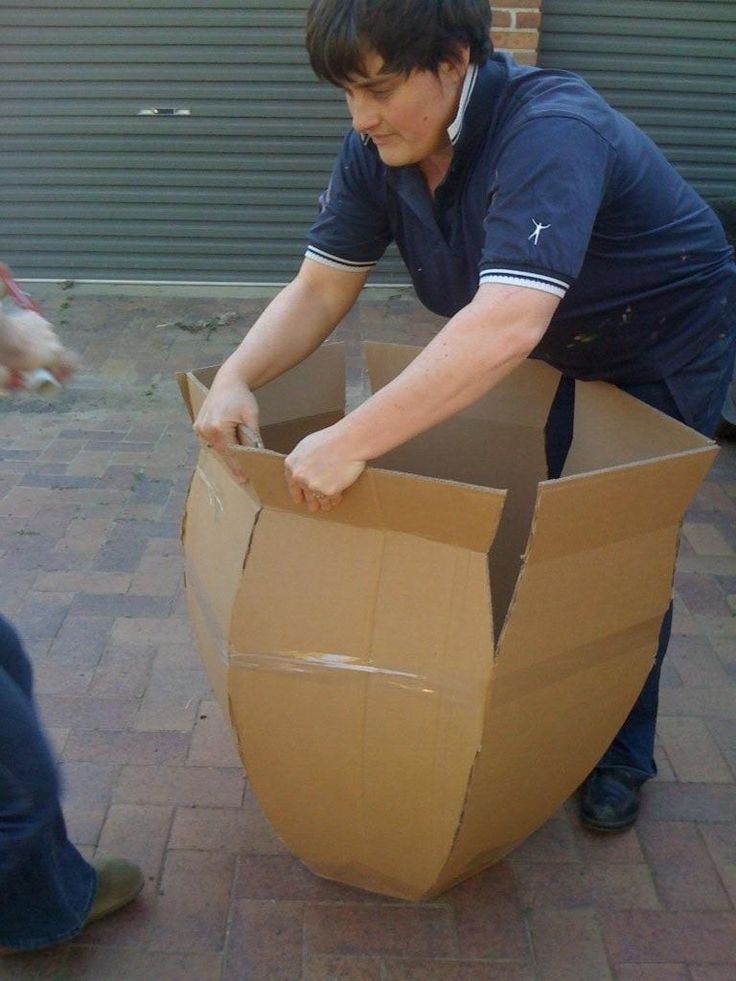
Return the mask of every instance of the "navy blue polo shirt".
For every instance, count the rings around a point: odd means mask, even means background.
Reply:
[[[341,269],[371,270],[392,240],[396,241],[420,300],[433,312],[450,317],[471,301],[481,283],[507,283],[549,292],[562,300],[544,337],[533,354],[574,377],[634,383],[664,377],[683,366],[736,321],[736,266],[720,222],[710,208],[670,165],[652,141],[575,74],[516,65],[507,55],[497,54],[482,66],[470,66],[463,86],[458,113],[448,132],[454,148],[451,167],[432,199],[418,166],[392,168],[383,164],[373,143],[351,131],[347,136],[308,238],[307,258]]]

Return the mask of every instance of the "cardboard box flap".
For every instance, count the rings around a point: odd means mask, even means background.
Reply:
[[[503,507],[505,492],[380,470],[369,467],[353,486],[347,490],[340,505],[330,512],[307,513],[304,504],[295,504],[291,499],[284,474],[284,456],[269,451],[232,446],[233,457],[249,478],[260,501],[265,507],[299,514],[315,520],[398,531],[487,553],[495,536]]]
[[[497,660],[500,669],[506,657],[518,667],[554,656],[554,652],[590,643],[603,633],[614,633],[636,622],[663,616],[669,602],[681,520],[712,461],[714,450],[706,450],[593,474],[540,484],[529,545],[507,620],[502,632]]]
[[[674,419],[636,399],[612,385],[601,382],[578,382],[575,391],[575,411],[573,441],[562,474],[566,476],[661,457],[668,454],[713,447],[713,441]]]
[[[710,442],[702,448],[667,457],[543,483],[539,491],[531,551],[536,561],[603,547],[612,542],[637,537],[668,527],[678,528],[687,509],[717,455],[717,447]]]

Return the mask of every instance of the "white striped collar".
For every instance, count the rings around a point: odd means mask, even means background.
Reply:
[[[464,117],[476,80],[478,72],[477,64],[471,63],[468,67],[462,87],[458,109],[455,117],[447,130],[450,141],[453,145],[457,142],[462,128]]]

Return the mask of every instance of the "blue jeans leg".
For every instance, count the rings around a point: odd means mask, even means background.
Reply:
[[[33,950],[59,943],[77,934],[83,925],[93,900],[96,887],[96,873],[68,839],[59,801],[59,787],[57,771],[33,704],[31,668],[17,633],[8,621],[0,616],[0,946],[23,950]]]
[[[736,346],[736,324],[690,363],[668,378],[638,385],[620,384],[624,391],[708,436],[712,436],[720,419],[720,411],[732,376]],[[670,638],[672,623],[672,607],[671,603],[662,622],[652,669],[639,696],[626,720],[597,766],[603,769],[626,768],[630,777],[639,779],[641,784],[657,774],[654,758],[654,745],[658,705],[659,682],[662,664]],[[571,379],[563,379],[549,418],[546,434],[549,477],[559,477],[571,440],[574,409],[574,387]]]

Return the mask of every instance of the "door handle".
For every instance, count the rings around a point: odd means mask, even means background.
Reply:
[[[187,108],[159,107],[148,108],[140,109],[137,114],[139,116],[191,116],[191,110]]]

